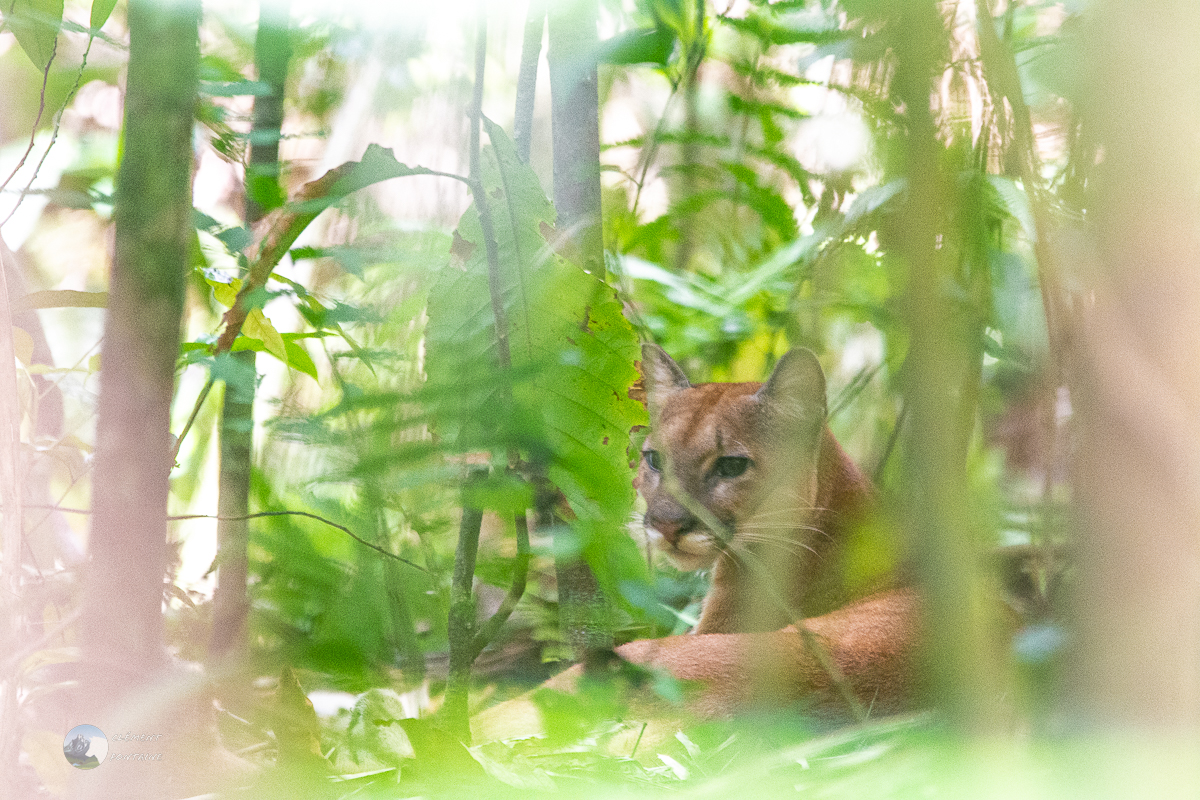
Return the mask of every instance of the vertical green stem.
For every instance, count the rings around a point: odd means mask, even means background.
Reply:
[[[945,61],[947,34],[937,5],[931,0],[911,0],[896,13],[894,91],[904,105],[907,130],[904,152],[908,189],[899,245],[909,270],[905,310],[910,339],[904,390],[909,425],[903,453],[905,520],[925,599],[926,623],[925,673],[934,699],[954,729],[978,732],[988,727],[988,705],[995,697],[987,685],[980,613],[973,599],[973,531],[963,503],[967,488],[961,438],[965,417],[975,410],[963,407],[962,381],[970,369],[970,325],[948,289],[954,283],[953,262],[962,244],[948,224],[953,183],[941,160],[943,152],[931,111],[931,98]]]
[[[364,553],[362,563],[365,568],[374,569],[366,564],[368,558],[378,563],[378,567],[383,570],[383,578],[388,597],[388,608],[392,631],[392,644],[399,658],[407,685],[416,685],[425,675],[424,655],[417,638],[405,588],[405,572],[408,568],[393,559],[380,559],[374,554]],[[389,548],[390,542],[384,509],[386,504],[379,482],[369,477],[364,481],[363,494],[363,503],[371,515],[375,544]]]
[[[470,742],[468,713],[468,702],[471,667],[475,656],[476,608],[473,583],[483,512],[472,505],[470,494],[472,489],[487,473],[478,471],[471,474],[464,485],[461,521],[452,577],[448,635],[450,650],[450,662],[444,706],[444,714],[449,731],[463,742]]]

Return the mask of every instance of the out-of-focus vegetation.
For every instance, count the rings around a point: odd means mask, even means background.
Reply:
[[[254,71],[257,8],[213,3],[201,19],[189,280],[174,400],[164,641],[174,659],[211,664],[214,574],[231,555],[215,548],[219,398],[233,392],[254,398],[244,662],[221,666],[244,691],[224,698],[209,745],[328,796],[686,793],[886,797],[1069,794],[1088,776],[1074,741],[1037,737],[1075,733],[1063,598],[1069,550],[1088,548],[1086,536],[1068,538],[1073,409],[1091,380],[1076,355],[1096,294],[1095,173],[1106,161],[1098,116],[1118,113],[1089,94],[1099,10],[1078,2],[988,2],[608,0],[579,10],[597,16],[600,109],[604,268],[590,271],[552,203],[550,87],[541,53],[529,140],[513,134],[524,29],[546,6],[532,3],[356,8],[293,5],[277,167],[251,168],[254,105],[270,89]],[[554,560],[584,559],[604,591],[615,641],[685,633],[694,622],[705,579],[650,562],[626,527],[637,517],[630,464],[645,413],[629,393],[639,340],[659,342],[697,380],[760,380],[791,346],[814,349],[828,374],[831,429],[875,481],[905,545],[857,555],[864,572],[911,564],[932,609],[931,713],[831,732],[800,709],[700,727],[614,753],[608,690],[542,703],[550,738],[462,747],[437,727],[450,669],[452,607],[467,603],[472,710],[539,684],[573,654],[559,626]],[[9,416],[18,435],[23,514],[6,509],[4,631],[1,773],[19,775],[12,796],[65,796],[72,776],[57,752],[60,720],[73,719],[67,693],[78,678],[80,589],[87,547],[103,332],[129,36],[125,3],[19,0],[4,7],[0,43],[0,218],[17,372]],[[1006,599],[1015,635],[989,669],[982,666],[983,596]],[[453,582],[475,512],[483,512],[473,572]],[[943,735],[984,730],[1003,743],[959,747]],[[1174,775],[1128,751],[1121,756],[1171,789]],[[288,690],[292,674],[317,708],[317,724]],[[482,75],[474,58],[481,12],[488,36]],[[473,170],[472,123],[486,141]],[[480,76],[483,120],[469,116]],[[246,199],[267,215],[248,225]]]

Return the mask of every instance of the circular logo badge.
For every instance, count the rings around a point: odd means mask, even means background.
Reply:
[[[98,728],[89,724],[82,724],[71,729],[67,734],[64,740],[63,749],[66,759],[75,767],[81,769],[92,769],[100,765],[104,760],[108,752],[108,742],[104,733]]]

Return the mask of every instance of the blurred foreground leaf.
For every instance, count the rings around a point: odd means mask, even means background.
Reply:
[[[46,69],[55,53],[58,33],[62,23],[64,0],[14,0],[9,5],[5,14],[6,27],[12,32],[19,45],[37,68],[42,71]]]
[[[499,283],[507,317],[512,364],[508,375],[497,372],[497,332],[488,286],[488,267],[478,211],[473,205],[460,219],[449,262],[430,290],[427,361],[430,384],[443,387],[466,386],[475,376],[494,376],[494,386],[476,386],[470,400],[441,415],[441,435],[456,437],[462,449],[516,449],[546,465],[548,478],[565,496],[573,512],[577,546],[610,593],[623,579],[646,580],[645,566],[623,526],[634,499],[627,450],[630,427],[645,422],[644,408],[629,397],[629,388],[637,380],[638,341],[612,288],[556,253],[555,212],[532,171],[521,162],[503,129],[489,121],[485,123],[492,145],[484,154],[483,178],[496,233],[500,266]],[[500,385],[509,382],[511,407]]]

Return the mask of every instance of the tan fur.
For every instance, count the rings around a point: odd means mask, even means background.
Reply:
[[[665,670],[679,679],[698,683],[699,694],[689,705],[690,712],[702,718],[724,717],[751,707],[776,708],[800,701],[809,711],[823,716],[848,717],[849,711],[827,672],[815,658],[794,625],[775,632],[732,634],[698,634],[632,642],[617,648],[617,653],[630,662]],[[877,594],[822,616],[805,620],[803,624],[820,640],[864,708],[876,714],[901,710],[912,701],[912,662],[919,608],[915,593],[901,589]]]

